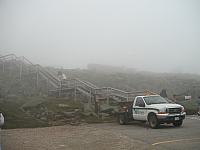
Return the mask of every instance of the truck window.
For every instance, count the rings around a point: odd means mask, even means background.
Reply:
[[[135,106],[144,107],[145,105],[145,104],[142,98],[140,97],[139,96],[136,100]]]
[[[144,97],[144,99],[147,105],[156,104],[169,103],[167,100],[160,96],[146,96],[148,97]]]

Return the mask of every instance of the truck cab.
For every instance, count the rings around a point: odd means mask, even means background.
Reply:
[[[162,97],[158,95],[148,95],[146,96],[138,96],[134,98],[136,99],[132,102],[133,103],[126,108],[128,109],[123,112],[122,110],[121,113],[119,113],[122,119],[120,124],[125,124],[129,121],[131,120],[146,121],[144,122],[148,121],[151,128],[157,128],[160,124],[167,123],[173,123],[173,125],[178,127],[182,125],[183,121],[185,118],[186,113],[184,111],[184,107],[178,104],[171,103]],[[119,119],[120,121],[120,116]],[[124,114],[124,118],[123,116]]]

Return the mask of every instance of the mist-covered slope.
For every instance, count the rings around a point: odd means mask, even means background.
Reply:
[[[102,65],[100,69],[99,70],[98,65],[95,69],[95,65],[93,65],[93,67],[88,69],[80,70],[82,69],[67,70],[63,70],[68,76],[77,77],[90,82],[99,86],[100,87],[104,87],[106,86],[113,87],[129,91],[136,90],[143,90],[147,89],[155,92],[160,93],[162,89],[167,89],[167,94],[171,99],[174,94],[176,95],[180,94],[187,95],[191,95],[195,98],[200,96],[200,75],[189,74],[169,73],[158,73],[139,71],[120,69],[120,66],[118,72],[116,66],[113,71],[112,69],[114,68],[107,66],[104,71]]]

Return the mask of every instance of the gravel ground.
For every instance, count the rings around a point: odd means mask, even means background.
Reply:
[[[152,149],[151,146],[144,143],[130,138],[116,131],[114,134],[112,131],[99,128],[99,124],[97,127],[95,124],[89,125],[85,124],[87,125],[71,126],[71,125],[51,127],[42,128],[26,129],[22,129],[2,130],[1,133],[2,142],[3,150],[137,150]]]

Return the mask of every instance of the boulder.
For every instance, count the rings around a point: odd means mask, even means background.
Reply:
[[[75,112],[74,111],[72,112],[62,112],[65,117],[70,118],[74,117],[75,116]]]

